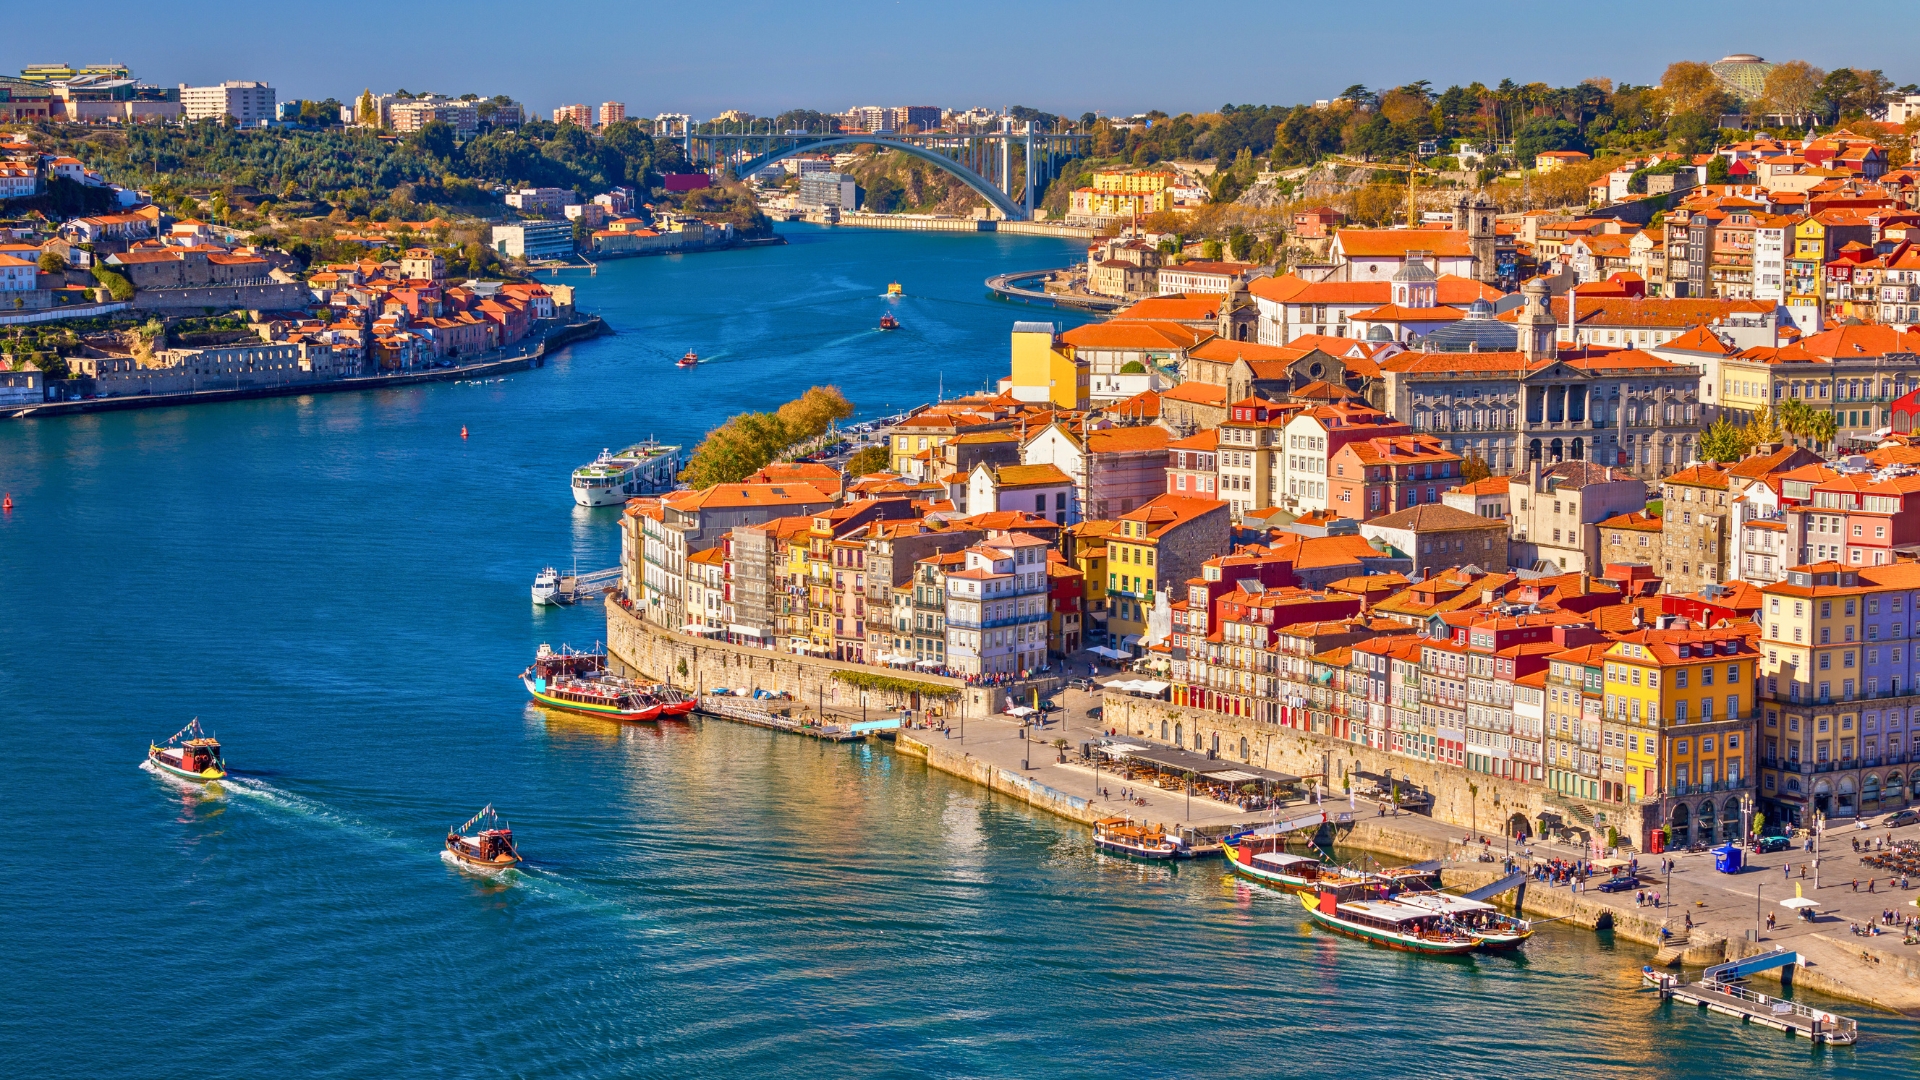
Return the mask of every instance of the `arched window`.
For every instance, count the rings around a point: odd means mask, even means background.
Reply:
[[[1250,751],[1248,739],[1243,736],[1240,741],[1240,755],[1244,762],[1250,759]]]
[[[1211,750],[1217,757],[1220,747],[1220,738],[1217,732],[1211,737]]]
[[[1175,724],[1173,730],[1173,744],[1178,745],[1183,744],[1183,728],[1181,724]]]
[[[1160,737],[1163,742],[1168,740],[1169,736],[1168,731],[1168,722],[1164,720],[1162,722],[1162,729]]]

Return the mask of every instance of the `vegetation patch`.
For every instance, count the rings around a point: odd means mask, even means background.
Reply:
[[[960,692],[957,688],[905,678],[857,671],[837,670],[832,673],[835,680],[869,691],[879,690],[900,694],[915,693],[945,698],[957,696]]]

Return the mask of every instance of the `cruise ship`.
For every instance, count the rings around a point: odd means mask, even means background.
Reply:
[[[630,498],[671,491],[676,483],[680,446],[664,445],[650,440],[629,447],[617,453],[605,449],[594,462],[574,470],[571,481],[574,500],[580,505],[591,507],[622,504]]]

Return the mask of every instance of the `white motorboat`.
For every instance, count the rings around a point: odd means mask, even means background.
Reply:
[[[532,601],[536,604],[547,605],[558,605],[562,603],[560,596],[560,577],[556,568],[549,566],[541,571],[536,577],[531,590]]]
[[[631,498],[673,490],[676,481],[680,446],[665,445],[649,440],[615,453],[605,449],[595,461],[574,470],[571,480],[573,497],[577,504],[589,507],[619,505]]]

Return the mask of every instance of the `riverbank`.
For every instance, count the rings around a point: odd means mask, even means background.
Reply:
[[[1920,952],[1896,944],[1898,935],[1855,939],[1846,927],[1872,922],[1885,902],[1904,904],[1919,892],[1855,892],[1844,855],[1830,855],[1818,890],[1809,878],[1799,888],[1828,909],[1812,923],[1790,920],[1764,927],[1765,895],[1770,884],[1776,914],[1787,914],[1776,902],[1794,893],[1779,865],[1796,863],[1792,853],[1753,856],[1754,869],[1737,876],[1716,873],[1711,854],[1680,854],[1671,873],[1656,877],[1646,857],[1641,888],[1612,894],[1529,881],[1524,910],[1528,918],[1562,921],[1656,949],[1679,941],[1672,962],[1697,967],[1785,945],[1807,958],[1790,977],[1802,988],[1912,1016],[1920,1016]],[[1113,727],[1150,741],[1145,715],[1135,716],[1121,695],[1057,691],[1067,707],[1035,728],[1003,716],[1004,698],[953,680],[913,676],[952,693],[932,727],[904,727],[893,740],[896,754],[1040,811],[1086,826],[1107,817],[1132,817],[1180,834],[1213,836],[1268,821],[1271,816],[1177,791],[1141,787],[1085,762],[1071,750]],[[611,600],[607,606],[609,650],[625,671],[658,679],[688,663],[681,684],[746,686],[790,693],[797,709],[831,720],[866,706],[875,717],[904,708],[935,709],[933,695],[858,690],[845,674],[888,670],[711,642],[662,630]],[[1441,863],[1446,884],[1477,888],[1504,875],[1481,854],[1573,861],[1594,857],[1586,849],[1538,842],[1507,847],[1469,842],[1468,823],[1398,812],[1366,798],[1328,799],[1321,842],[1378,856],[1391,863]],[[1264,768],[1302,767],[1318,760],[1319,748],[1304,744],[1281,756],[1261,755]],[[1277,812],[1283,818],[1312,812],[1316,806],[1304,800]],[[1636,895],[1658,890],[1664,904],[1636,903]],[[1115,797],[1124,782],[1145,804]],[[1104,706],[1097,722],[1086,715],[1095,703]],[[1459,807],[1445,797],[1438,803],[1450,813]]]
[[[597,315],[583,320],[554,327],[529,347],[523,345],[507,355],[441,368],[319,382],[193,391],[188,393],[158,394],[52,402],[9,408],[0,412],[0,419],[38,418],[230,401],[382,389],[487,377],[543,366],[548,351],[568,344],[614,333]]]

